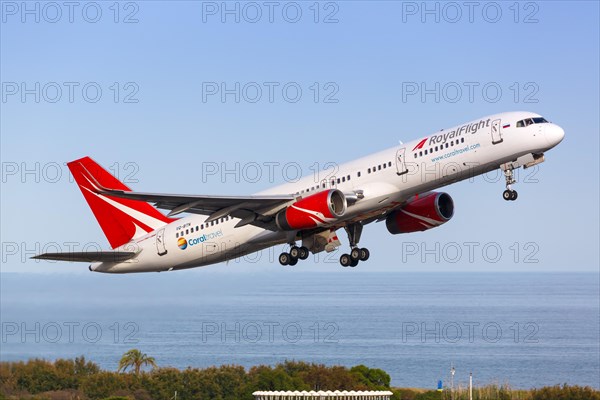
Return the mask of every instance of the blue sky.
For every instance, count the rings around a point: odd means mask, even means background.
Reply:
[[[564,127],[567,136],[538,169],[519,173],[519,201],[509,204],[500,199],[504,184],[495,174],[444,188],[456,201],[455,219],[437,230],[410,235],[390,236],[382,224],[367,226],[361,243],[371,249],[372,259],[361,267],[384,271],[454,271],[598,271],[599,213],[599,36],[597,2],[478,3],[471,13],[462,3],[426,3],[440,15],[424,13],[422,2],[301,2],[276,2],[271,20],[265,3],[227,3],[227,7],[240,9],[239,23],[233,14],[222,14],[222,2],[179,2],[145,1],[119,4],[118,16],[112,2],[80,3],[72,10],[51,8],[45,3],[27,2],[33,13],[23,13],[21,2],[2,2],[1,46],[2,272],[81,272],[84,265],[61,265],[27,260],[37,249],[62,250],[91,243],[109,246],[75,184],[69,181],[64,163],[88,154],[120,175],[134,190],[206,194],[248,194],[284,181],[289,164],[309,175],[315,163],[342,162],[451,126],[497,112],[529,109]],[[208,267],[217,270],[272,270],[281,268],[264,257],[258,261]],[[439,95],[409,95],[402,90],[413,83],[433,90],[439,84]],[[336,261],[327,263],[304,262],[301,269],[332,270],[339,267]],[[210,94],[207,89],[222,86],[234,90],[239,81],[239,103],[233,95]],[[242,171],[250,163],[260,165],[261,178],[248,180]],[[207,167],[235,169],[237,162],[241,172],[206,176]],[[464,89],[460,96],[451,90],[457,86]],[[475,87],[472,100],[466,88]],[[253,23],[258,8],[263,15]],[[455,248],[463,253],[455,261]]]

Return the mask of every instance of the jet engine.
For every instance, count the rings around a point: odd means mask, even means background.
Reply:
[[[431,192],[414,198],[401,208],[392,212],[386,219],[386,225],[389,232],[393,234],[408,233],[427,230],[442,225],[452,218],[454,211],[454,204],[451,196],[446,193]]]
[[[347,201],[343,193],[336,189],[331,189],[308,196],[294,203],[278,213],[276,217],[277,226],[281,229],[286,231],[308,229],[330,224],[342,216],[346,213]]]

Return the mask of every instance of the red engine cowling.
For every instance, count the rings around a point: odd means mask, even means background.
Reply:
[[[298,230],[314,228],[319,226],[326,225],[333,222],[344,214],[346,210],[347,201],[343,193],[336,189],[332,189],[314,194],[298,201],[278,213],[276,217],[276,222],[279,228],[283,230]]]
[[[454,211],[454,206],[452,198],[446,193],[432,192],[422,196],[413,198],[406,205],[390,214],[386,220],[386,225],[389,232],[393,234],[408,233],[427,230],[441,225],[448,221],[452,218]]]

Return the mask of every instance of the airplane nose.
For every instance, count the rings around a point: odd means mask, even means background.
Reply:
[[[554,124],[550,124],[546,126],[545,133],[546,139],[549,145],[553,147],[559,144],[563,139],[565,134],[563,129],[559,126]]]

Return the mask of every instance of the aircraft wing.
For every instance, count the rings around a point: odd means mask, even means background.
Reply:
[[[70,252],[48,253],[37,255],[30,258],[34,259],[53,260],[58,261],[81,262],[122,262],[135,257],[138,253],[134,252],[118,251],[86,251],[82,252]]]
[[[296,198],[292,195],[231,196],[189,195],[134,192],[128,190],[108,188],[100,184],[88,170],[82,165],[84,177],[90,182],[94,192],[108,196],[153,203],[157,207],[163,209],[170,210],[169,217],[184,212],[209,215],[208,222],[230,215],[241,220],[237,223],[236,227],[252,224],[266,229],[277,230],[273,221],[274,213]]]
[[[237,227],[250,224],[269,229],[274,228],[271,222],[273,213],[296,198],[292,195],[221,196],[203,195],[186,195],[151,193],[133,192],[101,188],[100,193],[110,196],[153,203],[158,208],[170,210],[169,217],[184,212],[209,215],[207,222],[229,215],[242,220],[237,225]]]

